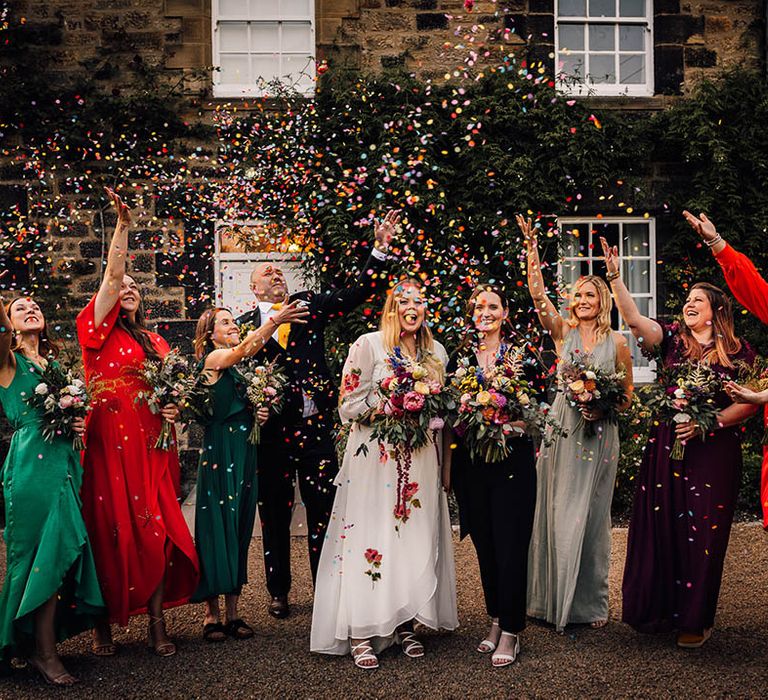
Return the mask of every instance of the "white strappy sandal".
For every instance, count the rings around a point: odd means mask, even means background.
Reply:
[[[397,640],[402,648],[404,654],[410,658],[420,658],[424,656],[425,652],[423,644],[415,637],[415,633],[411,630],[397,630]]]
[[[373,653],[373,649],[370,643],[370,640],[364,640],[356,644],[351,643],[351,653],[355,667],[365,670],[370,670],[379,668],[379,664],[378,657]],[[373,660],[376,662],[372,664],[364,664],[363,661],[368,661]]]
[[[486,638],[480,642],[476,648],[476,652],[483,654],[487,654],[496,650],[497,644],[490,639]],[[498,621],[493,619],[492,623],[491,632],[494,628],[498,629]]]
[[[506,636],[515,638],[513,648],[511,653],[496,652],[492,655],[491,660],[492,666],[495,668],[504,668],[514,663],[520,650],[520,644],[519,635],[505,632],[502,631],[502,637]]]

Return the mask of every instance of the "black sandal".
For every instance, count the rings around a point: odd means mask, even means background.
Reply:
[[[243,640],[252,638],[255,634],[253,629],[241,619],[229,620],[224,628],[226,634],[236,639]]]
[[[219,622],[214,623],[208,623],[203,626],[203,639],[208,642],[213,643],[221,642],[225,641],[227,634],[225,627]],[[213,636],[215,635],[221,635],[219,636]]]

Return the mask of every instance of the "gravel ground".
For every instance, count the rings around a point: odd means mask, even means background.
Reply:
[[[675,648],[673,635],[641,636],[615,620],[602,631],[577,626],[560,636],[546,626],[531,625],[523,635],[523,651],[516,666],[502,670],[491,669],[489,659],[472,651],[486,629],[486,620],[474,551],[468,539],[455,545],[461,627],[455,633],[424,633],[427,657],[412,661],[393,648],[382,654],[380,670],[371,672],[355,670],[349,657],[317,656],[307,652],[312,598],[304,540],[294,540],[294,582],[292,614],[288,620],[278,622],[267,615],[260,539],[254,539],[251,551],[252,581],[242,599],[242,614],[258,628],[255,640],[207,644],[200,639],[201,606],[188,606],[169,612],[169,627],[180,646],[176,658],[156,659],[145,647],[145,618],[138,618],[129,628],[117,631],[116,640],[123,645],[117,657],[101,660],[88,655],[88,635],[64,643],[61,649],[68,667],[82,678],[82,684],[70,691],[50,691],[28,670],[18,670],[10,677],[0,678],[0,699],[45,697],[112,698],[314,698],[619,697],[765,697],[768,692],[768,590],[765,572],[768,568],[768,535],[756,524],[738,524],[733,530],[715,633],[705,648],[689,652]],[[614,529],[610,595],[613,618],[620,616],[620,585],[626,542],[626,529]],[[0,556],[0,570],[5,566],[4,551]]]

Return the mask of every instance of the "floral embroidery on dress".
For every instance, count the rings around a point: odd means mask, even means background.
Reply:
[[[362,374],[361,369],[357,368],[352,368],[349,373],[345,374],[342,380],[342,386],[341,393],[342,397],[347,394],[351,393],[359,387],[361,374]]]
[[[415,482],[404,483],[400,492],[401,496],[400,502],[396,505],[393,511],[395,519],[404,524],[409,519],[412,508],[421,508],[421,504],[419,499],[414,498],[419,488],[419,484]],[[399,525],[395,527],[399,533]]]
[[[382,575],[379,570],[381,566],[382,556],[377,549],[369,548],[364,551],[364,556],[370,567],[364,573],[371,578],[372,586],[374,585],[376,581],[380,580]]]

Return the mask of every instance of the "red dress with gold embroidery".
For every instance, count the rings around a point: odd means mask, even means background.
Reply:
[[[82,348],[86,380],[94,396],[94,406],[88,418],[82,494],[84,520],[91,540],[99,579],[111,620],[126,626],[129,616],[145,612],[149,599],[165,576],[164,608],[185,604],[198,585],[199,568],[196,551],[177,498],[179,462],[176,448],[166,451],[153,448],[161,428],[162,417],[151,413],[146,404],[136,402],[137,393],[148,388],[139,375],[145,356],[143,349],[128,333],[115,326],[121,306],[117,302],[99,328],[95,328],[95,296],[77,318],[78,337]],[[170,350],[167,344],[159,335],[150,333],[152,343],[162,357]]]
[[[764,323],[768,324],[768,283],[759,273],[751,261],[744,255],[727,245],[716,257],[722,269],[729,288],[737,300],[748,310]],[[768,446],[764,447],[761,480],[761,502],[763,513],[763,527],[768,530]],[[764,412],[764,423],[768,428],[768,404]]]

